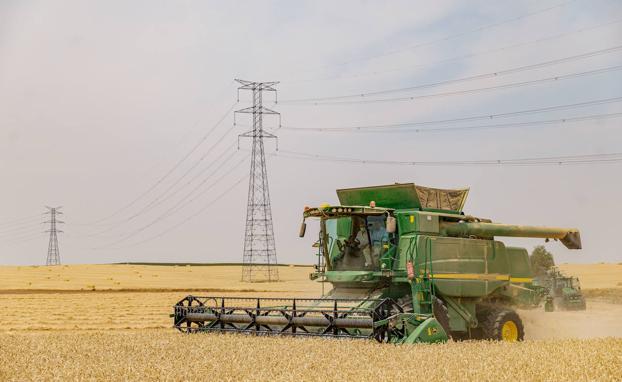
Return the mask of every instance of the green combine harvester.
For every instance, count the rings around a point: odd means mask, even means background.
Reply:
[[[533,276],[527,251],[523,248],[507,247],[495,237],[520,237],[560,240],[569,249],[581,249],[580,233],[575,229],[510,225],[496,223],[462,213],[468,190],[449,190],[423,187],[411,183],[337,190],[340,205],[304,209],[300,237],[305,235],[307,219],[319,219],[318,264],[311,278],[332,284],[333,288],[327,295],[316,299],[202,297],[188,296],[174,306],[174,326],[183,332],[200,332],[204,331],[358,338],[373,338],[380,342],[399,343],[438,342],[453,339],[481,339],[519,341],[524,337],[523,324],[514,307],[536,308],[545,296],[544,288],[533,285]]]
[[[545,311],[550,312],[557,310],[586,310],[586,301],[581,291],[580,283],[578,278],[564,275],[558,268],[554,267],[548,270],[545,275],[534,278],[534,285],[538,285],[546,288],[548,295],[546,296]]]

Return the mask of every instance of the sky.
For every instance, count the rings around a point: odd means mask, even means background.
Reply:
[[[278,103],[272,93],[264,94],[264,105],[279,112],[282,117],[264,116],[264,127],[279,137],[265,142],[278,262],[313,264],[317,222],[309,225],[305,239],[297,238],[303,207],[337,202],[335,189],[404,182],[443,188],[471,188],[464,212],[504,223],[580,228],[584,249],[573,252],[554,242],[545,243],[559,263],[622,262],[618,237],[622,231],[622,162],[621,100],[622,94],[622,3],[613,0],[471,1],[67,1],[2,0],[0,12],[0,265],[45,264],[48,242],[45,206],[62,206],[63,233],[58,235],[62,263],[159,262],[240,262],[242,257],[248,183],[250,141],[236,137],[250,129],[250,116],[231,112],[251,105],[250,93],[237,90],[236,78],[254,81],[278,81]],[[611,162],[519,166],[448,163],[430,167],[426,162],[501,160],[602,154],[617,154]],[[332,130],[347,127],[431,122],[397,128]],[[544,243],[538,239],[503,239],[509,245],[532,247]],[[306,156],[370,160],[366,163],[322,160]],[[497,118],[437,123],[441,121],[502,114]],[[576,104],[582,105],[532,113],[510,113]],[[373,161],[425,162],[419,166]]]

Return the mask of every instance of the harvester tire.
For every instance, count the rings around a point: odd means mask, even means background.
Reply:
[[[486,319],[481,322],[482,330],[484,335],[484,339],[499,341],[523,341],[524,337],[524,329],[522,321],[516,312],[510,309],[498,308],[489,309]]]
[[[443,328],[449,339],[452,339],[452,335],[450,329],[449,316],[448,309],[443,301],[437,297],[433,297],[433,314],[436,319]]]

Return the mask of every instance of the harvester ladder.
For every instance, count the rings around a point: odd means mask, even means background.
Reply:
[[[433,273],[431,249],[431,242],[428,240],[423,256],[423,262],[419,262],[419,257],[422,255],[416,250],[417,244],[417,240],[415,239],[411,241],[409,248],[410,255],[409,258],[412,259],[414,268],[415,284],[413,288],[413,294],[417,294],[416,298],[421,306],[427,306],[426,312],[420,312],[423,313],[432,313],[432,300],[435,293],[433,281]],[[413,257],[413,252],[415,253],[414,258]]]

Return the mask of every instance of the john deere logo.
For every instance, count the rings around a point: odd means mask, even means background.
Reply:
[[[431,336],[435,335],[438,331],[439,330],[435,327],[429,327],[428,330],[428,335]]]

